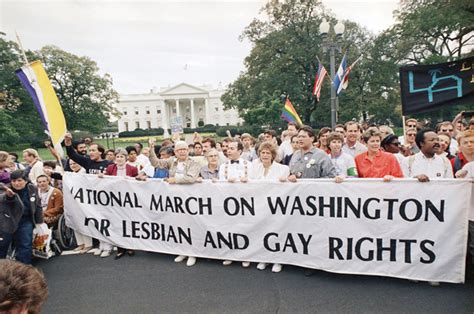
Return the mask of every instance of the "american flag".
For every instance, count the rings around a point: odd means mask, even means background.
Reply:
[[[327,72],[324,66],[319,62],[318,70],[316,75],[315,80],[313,91],[313,95],[316,96],[318,102],[319,102],[321,89],[322,88],[322,84],[327,73]]]

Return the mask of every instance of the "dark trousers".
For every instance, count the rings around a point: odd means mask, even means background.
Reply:
[[[469,233],[470,239],[468,240],[469,242],[469,252],[471,255],[471,261],[473,265],[474,263],[474,221],[469,221]]]
[[[10,244],[13,242],[15,250],[15,258],[16,260],[25,264],[31,264],[32,260],[32,252],[33,230],[33,224],[30,217],[22,217],[18,225],[17,230],[13,234],[5,233],[0,233],[0,258],[6,258]]]

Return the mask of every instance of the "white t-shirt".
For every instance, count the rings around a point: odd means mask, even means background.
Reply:
[[[333,156],[329,154],[329,156],[336,170],[336,174],[337,176],[346,177],[358,177],[357,171],[354,159],[351,155],[350,155],[346,153],[342,152],[337,156],[333,157]]]
[[[436,154],[433,158],[428,158],[421,152],[420,152],[408,157],[406,157],[402,165],[402,169],[405,177],[411,178],[422,174],[427,176],[432,179],[439,178],[453,178],[453,172],[451,164],[447,158]]]

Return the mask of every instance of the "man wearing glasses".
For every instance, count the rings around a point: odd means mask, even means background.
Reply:
[[[409,130],[415,130],[415,133],[418,129],[418,123],[416,119],[412,118],[405,120],[405,133]],[[401,144],[401,145],[405,144],[405,137],[403,136],[399,136],[398,139]]]
[[[449,121],[443,121],[445,122],[441,122],[438,126],[438,134],[444,134],[450,137],[451,139],[451,143],[449,147],[450,154],[454,156],[458,151],[458,143],[456,140],[455,135],[456,137],[456,132],[453,123]]]

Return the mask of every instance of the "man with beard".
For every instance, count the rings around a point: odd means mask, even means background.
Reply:
[[[89,158],[79,154],[73,149],[72,144],[72,136],[69,132],[65,136],[64,145],[65,143],[67,153],[70,159],[71,159],[83,167],[90,174],[99,174],[104,172],[107,167],[110,163],[108,160],[104,160],[105,154],[105,150],[103,146],[99,144],[93,143],[90,144],[89,153]]]
[[[72,147],[73,146],[74,150],[75,149],[77,153],[83,156],[87,156],[87,147],[84,141],[80,140],[81,141],[73,141]]]
[[[416,145],[420,148],[420,152],[405,159],[402,166],[405,177],[417,178],[421,182],[427,182],[435,178],[453,178],[453,173],[451,165],[448,159],[443,156],[436,154],[440,148],[438,135],[431,129],[421,129],[416,135]]]
[[[428,182],[432,179],[439,178],[453,178],[453,173],[451,165],[449,161],[446,157],[436,154],[440,148],[438,135],[431,129],[421,129],[416,135],[416,145],[420,148],[420,152],[406,158],[403,163],[402,167],[405,177],[417,178],[419,182]],[[430,285],[435,286],[439,286],[439,282],[429,282]]]

